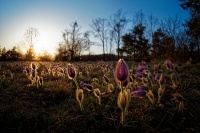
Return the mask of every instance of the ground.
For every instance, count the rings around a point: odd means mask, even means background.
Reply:
[[[162,66],[163,73],[167,82],[165,85],[166,88],[162,98],[160,104],[151,104],[147,97],[139,99],[132,96],[124,124],[121,123],[121,111],[117,104],[117,98],[120,90],[114,78],[113,72],[115,69],[117,62],[81,62],[71,63],[76,66],[78,74],[76,78],[78,82],[82,81],[93,86],[93,88],[99,88],[103,94],[101,97],[101,104],[99,105],[97,100],[92,91],[89,92],[84,90],[84,98],[83,105],[84,109],[82,112],[76,99],[75,92],[77,88],[73,80],[68,79],[67,72],[67,62],[34,62],[37,66],[37,75],[43,77],[43,85],[38,87],[36,83],[32,84],[28,74],[23,73],[25,67],[31,68],[31,62],[2,62],[0,68],[0,132],[68,132],[126,132],[130,131],[147,132],[200,132],[200,127],[199,119],[200,117],[200,98],[200,77],[200,64],[186,64],[174,63],[178,69],[177,75],[179,82],[174,90],[171,85],[170,75],[173,73],[163,65]],[[114,84],[114,89],[112,93],[106,93],[107,85],[102,78],[104,74],[110,79],[110,83]],[[180,109],[178,107],[178,102],[173,100],[173,94],[180,93],[181,94],[184,107]],[[131,62],[127,62],[131,74],[134,73],[139,63]],[[159,63],[163,64],[164,62],[152,62],[145,64],[149,66],[149,71],[153,72],[154,65]],[[157,100],[158,86],[156,85],[151,88],[155,98]],[[94,84],[93,80],[95,78],[99,79],[99,84]],[[58,72],[61,67],[64,71],[63,75]],[[47,70],[52,69],[51,73]],[[55,74],[52,73],[55,68]]]

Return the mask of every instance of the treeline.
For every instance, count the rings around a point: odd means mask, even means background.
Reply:
[[[39,55],[36,57],[34,52],[33,49],[26,50],[28,51],[24,54],[23,53],[23,52],[19,50],[15,45],[12,49],[6,50],[5,46],[4,48],[1,48],[0,46],[0,61],[38,61],[36,60],[41,61],[52,61],[55,59],[46,51],[44,51],[43,54]]]
[[[63,40],[59,43],[57,49],[57,53],[53,59],[48,52],[44,53],[37,58],[39,60],[46,61],[53,60],[57,61],[76,60],[113,60],[121,58],[127,58],[128,60],[149,59],[168,59],[176,61],[183,62],[191,58],[195,60],[200,60],[200,13],[199,11],[200,7],[199,0],[180,0],[180,5],[184,10],[188,10],[190,14],[190,18],[187,20],[182,20],[179,16],[169,17],[163,20],[160,20],[152,14],[146,16],[141,10],[135,13],[131,19],[127,17],[127,13],[120,9],[114,14],[107,18],[96,18],[92,20],[90,25],[90,29],[84,32],[81,32],[81,27],[77,21],[72,22],[69,28],[65,29],[62,34]],[[29,47],[25,55],[23,55],[18,51],[14,48],[5,52],[5,48],[1,50],[0,59],[3,60],[35,60],[35,54],[33,49],[34,45],[34,39],[36,39],[38,32],[37,28],[30,27],[25,33],[25,39],[23,44]],[[90,47],[94,45],[101,46],[102,48],[102,55],[92,55],[90,51]],[[83,56],[83,52],[89,51],[89,54]],[[92,37],[96,39],[96,41],[91,40]],[[115,51],[118,55],[114,55]]]

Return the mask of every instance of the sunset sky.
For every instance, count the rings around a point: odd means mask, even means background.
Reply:
[[[107,18],[117,12],[118,9],[123,9],[123,11],[127,12],[127,18],[132,19],[133,15],[137,12],[141,10],[147,17],[151,12],[156,17],[160,19],[171,17],[177,15],[184,20],[189,18],[189,13],[181,8],[179,0],[0,0],[0,44],[1,48],[5,46],[8,49],[19,44],[23,39],[25,31],[30,27],[34,27],[39,29],[40,37],[40,42],[37,47],[38,47],[38,51],[48,50],[53,55],[55,52],[55,50],[58,45],[58,43],[62,41],[62,33],[72,22],[76,20],[82,28],[80,29],[83,31],[89,30],[92,19],[98,18],[99,17],[103,18]],[[102,47],[92,46],[91,51],[96,54],[102,53]]]

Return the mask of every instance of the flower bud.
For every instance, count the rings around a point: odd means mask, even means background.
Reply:
[[[174,93],[176,94],[172,94],[173,98],[172,100],[178,102],[182,101],[183,99],[182,95],[178,93]]]
[[[84,83],[84,85],[83,89],[87,90],[88,91],[92,91],[93,87],[92,85]]]
[[[40,77],[39,80],[40,85],[42,86],[43,84],[43,77]]]
[[[159,79],[159,84],[162,85],[165,83],[165,80],[162,74],[161,75]]]
[[[30,69],[26,67],[26,72],[29,74],[30,73]]]
[[[97,97],[99,105],[100,103],[101,105],[101,91],[97,88],[93,90],[93,95],[94,93],[95,97]]]
[[[167,69],[169,69],[173,70],[173,65],[171,61],[167,60],[165,63]]]
[[[142,65],[139,65],[136,70],[136,72],[141,72],[145,70],[148,71],[148,66],[144,65],[146,66]]]
[[[67,72],[69,79],[74,79],[76,75],[76,70],[74,66],[75,65],[69,64],[67,66]]]
[[[127,79],[128,77],[128,68],[124,60],[122,59],[120,59],[117,64],[115,72],[115,78],[119,81],[123,81]]]
[[[138,91],[132,91],[131,93],[132,97],[139,98],[144,98],[146,95],[146,91],[142,90]]]
[[[148,92],[148,90],[149,90],[147,86],[139,85],[138,87],[137,85],[138,91],[144,91]]]
[[[155,77],[155,81],[159,81],[160,77],[159,74],[156,74]]]
[[[34,71],[36,68],[36,67],[35,63],[31,63],[31,67]]]
[[[135,76],[136,74],[136,77],[141,78],[142,78],[142,74],[140,72],[136,72]]]
[[[108,77],[104,75],[103,78],[106,83],[109,83],[110,81]]]
[[[81,88],[84,88],[84,84],[85,84],[82,80],[79,85],[80,85]]]
[[[83,104],[84,94],[82,89],[77,89],[76,92],[76,100],[78,101],[81,111],[83,111]]]
[[[36,74],[35,70],[32,70],[32,74],[31,72],[33,78],[37,77],[36,76]]]

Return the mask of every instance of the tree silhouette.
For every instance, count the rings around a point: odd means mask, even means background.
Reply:
[[[35,59],[35,55],[34,46],[37,41],[38,41],[38,37],[39,33],[38,29],[33,27],[29,27],[24,34],[25,39],[24,42],[25,47],[28,47],[28,50],[26,51],[25,58],[27,60],[33,60]]]
[[[80,45],[79,42],[80,31],[80,27],[78,23],[76,22],[78,21],[74,21],[73,23],[72,21],[71,28],[72,29],[66,29],[64,33],[63,32],[63,36],[65,43],[65,51],[67,54],[68,52],[70,56],[70,60],[73,60],[76,55],[76,54],[78,51],[78,45]]]
[[[1,60],[5,61],[6,59],[6,48],[4,47],[1,51]]]
[[[102,43],[103,51],[104,61],[105,59],[105,48],[106,40],[108,32],[107,27],[107,20],[104,18],[95,18],[97,19],[93,19],[92,22],[91,28],[93,29],[93,33],[96,38],[100,39],[101,43]]]
[[[38,56],[38,59],[41,61],[52,61],[52,57],[50,53],[46,50],[45,51],[44,50],[42,54]]]
[[[159,59],[163,58],[163,53],[167,53],[165,52],[167,51],[163,43],[165,38],[165,34],[160,27],[158,30],[153,33],[152,40],[153,40],[151,54],[152,54],[152,58],[161,58]]]
[[[31,61],[35,59],[35,54],[34,49],[32,44],[27,51],[25,55],[25,60]]]
[[[57,55],[55,56],[55,60],[78,60],[82,53],[85,51],[89,50],[91,45],[94,45],[94,43],[90,41],[90,31],[87,31],[83,33],[80,32],[80,27],[76,20],[75,22],[74,20],[70,26],[72,26],[68,29],[69,28],[65,29],[65,30],[62,35],[64,40],[64,42],[59,43],[59,45],[57,49]]]
[[[110,27],[114,32],[113,36],[115,41],[117,45],[117,49],[118,57],[119,60],[119,55],[120,47],[122,43],[122,34],[123,36],[126,30],[126,27],[129,21],[126,17],[126,12],[122,12],[124,11],[122,9],[118,9],[118,10],[115,14],[110,17],[109,24]]]
[[[150,47],[148,43],[148,40],[144,37],[144,33],[145,27],[140,24],[136,26],[135,26],[133,30],[132,29],[132,33],[126,34],[122,37],[123,43],[123,45],[121,49],[119,50],[122,52],[128,53],[127,54],[128,56],[132,56],[134,53],[134,61],[135,59],[136,54],[137,56],[137,57],[141,58],[148,57],[149,55],[149,51]]]
[[[193,40],[193,44],[195,43],[197,47],[198,55],[198,60],[200,57],[200,13],[199,8],[200,10],[200,4],[199,0],[180,0],[178,1],[182,2],[181,7],[186,10],[189,10],[191,16],[189,20],[186,21],[185,25],[187,28],[187,34],[193,37],[194,38]]]
[[[132,57],[133,55],[134,53],[135,55],[135,43],[133,41],[133,35],[129,33],[130,34],[124,34],[126,35],[122,36],[123,45],[121,49],[119,49],[121,54],[124,53],[128,54],[127,55],[127,56]]]
[[[137,57],[143,58],[148,56],[149,55],[149,51],[150,47],[148,43],[148,41],[144,36],[145,27],[141,24],[138,24],[135,28],[134,26],[133,33],[133,42],[137,43],[135,44],[136,54],[139,56]]]

